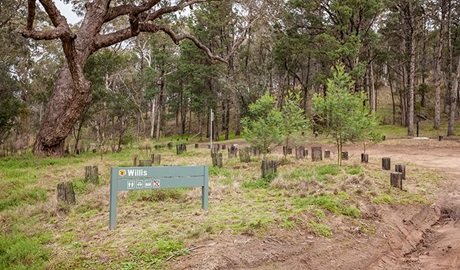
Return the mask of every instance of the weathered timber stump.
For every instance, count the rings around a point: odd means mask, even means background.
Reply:
[[[348,160],[348,156],[349,158],[348,153],[349,152],[345,151],[341,153],[341,156],[342,160]]]
[[[242,162],[249,163],[251,161],[250,154],[250,147],[246,147],[244,148],[239,151],[240,161]]]
[[[325,150],[324,153],[324,157],[325,159],[329,159],[331,157],[331,153],[330,150]]]
[[[438,139],[440,141],[442,141],[443,137],[444,136],[439,136]]]
[[[151,158],[152,164],[159,165],[161,164],[161,154],[151,154]]]
[[[364,163],[368,163],[368,154],[366,154],[362,153],[361,156],[361,162]]]
[[[171,150],[173,146],[173,143],[172,142],[168,142],[167,145],[168,149]]]
[[[211,153],[213,167],[215,167],[222,168],[222,164],[223,164],[222,160],[223,156],[222,158],[222,153],[214,152]]]
[[[283,155],[291,155],[292,153],[292,147],[289,147],[283,146]]]
[[[74,190],[73,183],[71,182],[62,182],[57,185],[57,198],[58,204],[66,203],[67,204],[75,204],[76,202],[75,192]]]
[[[152,166],[152,160],[139,160],[139,167],[148,167]]]
[[[322,148],[320,147],[311,147],[311,151],[312,161],[321,161],[322,159]]]
[[[406,178],[406,171],[405,164],[395,164],[395,171],[398,172],[399,172],[403,175],[401,176],[404,181]]]
[[[304,159],[306,156],[305,152],[305,148],[304,146],[300,146],[296,148],[295,149],[295,154],[297,159]]]
[[[229,147],[228,150],[228,158],[232,158],[237,156],[238,151],[238,147],[235,145],[233,145]]]
[[[85,166],[85,180],[86,182],[89,181],[94,184],[97,185],[99,184],[98,171],[98,166]]]
[[[226,149],[226,145],[224,143],[222,146],[221,144],[221,149],[224,150]]]
[[[263,160],[262,163],[261,168],[262,174],[262,178],[266,179],[267,178],[273,178],[276,176],[277,172],[277,167],[278,165],[276,160]]]
[[[398,172],[391,172],[390,175],[390,184],[393,188],[394,187],[402,189],[402,173]]]
[[[185,151],[186,153],[186,144],[179,144],[177,145],[176,146],[176,151],[177,155],[180,155],[184,153]]]
[[[382,158],[382,169],[385,170],[390,170],[391,164],[390,158],[389,157],[386,157]]]
[[[199,148],[199,144],[195,144],[195,149]]]

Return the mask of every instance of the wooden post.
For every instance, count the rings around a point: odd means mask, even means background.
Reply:
[[[169,150],[171,150],[173,146],[173,143],[172,142],[168,142],[167,146]]]
[[[348,160],[348,153],[349,152],[345,151],[341,153],[342,157],[342,160]]]
[[[238,151],[238,147],[235,145],[233,145],[229,147],[228,150],[228,158],[232,158],[237,156]]]
[[[439,136],[438,139],[440,141],[442,141],[443,137],[444,136]]]
[[[261,168],[262,174],[262,178],[272,177],[276,176],[277,172],[277,161],[275,160],[268,160],[264,159],[262,162]]]
[[[240,152],[239,150],[240,160],[242,162],[249,163],[251,160],[249,152],[250,154],[250,147],[247,147],[243,148]]]
[[[137,165],[137,163],[138,155],[134,155],[133,158],[133,166],[136,167]]]
[[[330,150],[325,150],[324,153],[324,157],[325,159],[329,159],[330,157]]]
[[[180,144],[176,145],[176,151],[177,155],[184,154],[182,153],[186,152],[186,144]]]
[[[402,173],[398,172],[391,172],[390,175],[390,183],[392,187],[396,187],[402,189]]]
[[[199,144],[195,144],[195,149],[199,148]]]
[[[296,148],[295,149],[295,154],[297,159],[302,159],[306,157],[305,154],[305,148],[304,146],[300,146]]]
[[[86,182],[89,181],[94,184],[97,185],[99,184],[98,171],[98,166],[85,166],[85,180]]]
[[[322,148],[320,147],[311,147],[311,151],[312,161],[321,161],[322,159]]]
[[[222,168],[223,162],[223,157],[222,153],[219,153],[218,155],[217,162],[217,166],[220,168]]]
[[[57,185],[57,198],[58,204],[60,203],[75,204],[76,202],[74,187],[72,182],[62,182]]]
[[[151,160],[152,164],[159,165],[161,164],[161,154],[151,154]]]
[[[389,157],[386,157],[382,158],[382,169],[385,170],[390,170],[391,164],[390,158]]]
[[[395,170],[396,172],[400,172],[402,176],[401,176],[404,181],[406,178],[406,169],[404,164],[395,164]]]
[[[366,154],[362,153],[361,156],[361,162],[364,163],[368,163],[368,154]]]

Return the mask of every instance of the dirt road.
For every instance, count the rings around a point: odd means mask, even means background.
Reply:
[[[361,234],[350,229],[348,233],[335,236],[333,239],[321,238],[312,238],[299,232],[293,232],[288,235],[284,232],[274,232],[262,239],[243,235],[236,235],[229,238],[219,238],[211,240],[200,248],[170,264],[170,269],[287,269],[291,270],[300,269],[411,269],[460,269],[460,141],[410,140],[392,140],[372,147],[367,151],[371,157],[378,158],[389,156],[392,160],[426,166],[440,171],[446,176],[446,180],[438,192],[436,204],[428,206],[384,206],[378,210],[381,215],[380,221],[376,222],[376,233],[372,235]],[[359,156],[362,146],[347,146],[346,150],[353,156]]]

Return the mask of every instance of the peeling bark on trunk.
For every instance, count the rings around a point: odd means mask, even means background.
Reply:
[[[87,83],[84,89],[79,89],[75,91],[69,68],[66,64],[61,70],[51,99],[48,104],[43,121],[35,142],[33,152],[38,155],[45,156],[63,156],[64,152],[64,146],[65,140],[70,133],[74,125],[87,104],[91,101],[91,95],[89,91],[89,83]]]

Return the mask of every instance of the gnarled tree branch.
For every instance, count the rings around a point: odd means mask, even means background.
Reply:
[[[144,24],[140,25],[140,27],[141,32],[156,32],[161,31],[168,35],[174,43],[178,45],[181,41],[187,39],[193,42],[197,47],[205,52],[211,60],[216,60],[224,63],[228,63],[228,59],[213,54],[209,48],[201,42],[194,36],[189,34],[186,34],[178,35],[172,31],[173,30],[168,27],[163,25],[151,24]]]
[[[127,15],[137,15],[150,9],[160,2],[160,0],[153,0],[139,6],[136,6],[132,4],[123,5],[110,8],[108,12],[106,17],[105,22],[108,22],[120,16]]]

